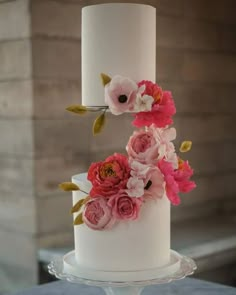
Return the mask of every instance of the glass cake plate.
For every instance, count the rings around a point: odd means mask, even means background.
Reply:
[[[181,255],[175,251],[171,251],[171,256],[170,263],[166,266],[146,271],[137,271],[113,272],[95,271],[76,267],[75,270],[74,251],[72,251],[63,256],[52,261],[48,266],[49,273],[59,279],[68,281],[72,283],[84,284],[94,286],[102,287],[107,295],[140,295],[145,286],[169,283],[174,280],[182,279],[192,274],[197,268],[195,263],[191,258]]]

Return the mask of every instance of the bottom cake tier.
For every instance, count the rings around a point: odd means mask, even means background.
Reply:
[[[74,226],[75,258],[77,264],[81,267],[88,268],[92,270],[113,271],[135,271],[152,269],[168,265],[170,258],[170,203],[165,194],[161,199],[153,200],[149,200],[143,204],[138,220],[124,221],[117,222],[111,230],[94,230],[85,225],[85,224]],[[82,173],[72,177],[72,181],[80,187],[84,192],[89,192],[91,188],[91,184],[87,179],[87,173]],[[73,204],[76,204],[80,199],[85,197],[85,194],[80,191],[73,191]],[[74,213],[74,219],[79,214]]]

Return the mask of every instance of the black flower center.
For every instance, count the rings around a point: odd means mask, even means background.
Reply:
[[[147,190],[151,187],[152,183],[152,182],[153,181],[149,180],[144,189]]]
[[[124,95],[120,95],[118,98],[118,100],[120,103],[124,103],[127,102],[128,99],[126,95],[122,94]]]

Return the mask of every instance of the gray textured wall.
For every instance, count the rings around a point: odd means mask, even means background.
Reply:
[[[80,102],[80,22],[81,6],[89,4],[103,3],[106,1],[85,1],[73,0],[22,0],[0,1],[0,131],[1,136],[0,155],[0,289],[13,288],[12,281],[19,288],[37,282],[37,247],[61,245],[74,242],[69,210],[71,203],[70,195],[58,191],[57,184],[70,179],[71,175],[87,170],[91,161],[99,160],[115,151],[124,151],[124,147],[132,131],[129,116],[117,117],[110,116],[104,133],[94,139],[90,133],[93,115],[82,118],[66,112],[65,107],[71,104]],[[235,15],[236,5],[234,0],[189,0],[131,1],[115,1],[118,2],[132,2],[152,4],[157,7],[157,75],[159,84],[164,88],[173,91],[178,113],[175,117],[178,138],[176,142],[177,146],[183,139],[191,139],[194,143],[192,151],[186,155],[195,169],[198,188],[187,196],[183,197],[182,206],[173,209],[172,216],[173,222],[184,218],[201,217],[215,213],[220,214],[223,210],[236,212],[235,194],[236,190],[236,158],[234,154],[236,146],[235,118],[236,112],[236,19]],[[110,140],[111,133],[117,136]]]

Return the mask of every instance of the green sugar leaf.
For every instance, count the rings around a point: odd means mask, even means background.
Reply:
[[[60,184],[59,183],[59,188],[65,191],[77,191],[81,189],[75,184],[71,182],[64,182]]]
[[[88,195],[84,200],[83,198],[83,205],[84,205],[92,198]]]
[[[82,105],[72,105],[68,107],[67,106],[66,110],[77,114],[82,115],[84,114],[88,111],[86,107]]]
[[[192,146],[192,142],[190,141],[183,141],[181,145],[179,150],[181,151],[179,152],[183,152],[182,153],[190,151]]]
[[[84,223],[82,217],[82,213],[78,214],[79,215],[75,218],[74,222],[74,225],[79,225]]]
[[[82,199],[80,200],[72,207],[71,212],[72,213],[78,212],[81,208],[83,206],[84,202],[85,199]]]
[[[94,122],[93,127],[93,135],[95,135],[99,134],[102,130],[105,124],[105,113],[103,113],[97,117]]]
[[[103,73],[100,74],[103,86],[105,87],[107,83],[108,84],[111,80],[111,77],[110,77],[107,75]]]

